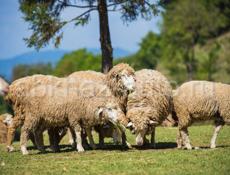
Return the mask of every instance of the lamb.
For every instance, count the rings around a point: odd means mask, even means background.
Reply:
[[[172,88],[168,80],[159,72],[152,70],[143,69],[135,73],[136,79],[136,87],[135,91],[128,96],[127,109],[127,117],[130,122],[127,126],[129,128],[136,134],[136,145],[141,146],[147,142],[146,135],[151,134],[151,142],[154,146],[155,142],[155,127],[161,124],[171,112],[172,108]]]
[[[12,120],[12,115],[5,113],[7,114],[4,114],[0,115],[0,143],[6,143],[7,133],[7,129],[10,124],[11,126]]]
[[[174,111],[178,120],[178,129],[177,144],[179,149],[184,145],[188,149],[192,149],[188,135],[188,128],[193,122],[199,121],[214,120],[215,125],[215,129],[211,141],[210,147],[215,149],[216,145],[216,139],[219,132],[222,127],[225,123],[230,125],[230,85],[205,81],[191,81],[181,85],[176,91],[173,98],[174,106]]]
[[[124,113],[126,113],[127,103],[128,94],[134,90],[135,88],[135,81],[134,70],[127,64],[121,63],[119,64],[114,66],[109,72],[110,73],[105,74],[93,71],[82,71],[76,72],[70,75],[69,76],[69,77],[74,78],[79,78],[87,80],[89,80],[108,85],[108,86],[118,101],[121,109],[122,109]],[[97,125],[96,130],[99,134],[99,145],[103,147],[104,141],[104,137],[113,137],[115,142],[117,142],[121,139],[117,137],[118,135],[118,131],[111,129],[113,128],[107,129],[109,128],[102,129],[107,126],[113,127],[111,123],[109,123],[104,126],[98,126]],[[125,118],[123,120],[123,124],[126,125],[128,124],[128,120],[127,122]]]
[[[0,140],[2,140],[4,141],[0,141],[0,143],[3,142],[1,143],[6,143],[7,139],[7,133],[8,129],[13,123],[13,115],[6,113],[1,115],[0,116],[1,131],[3,132],[0,137],[3,136]],[[30,132],[29,138],[32,142],[34,146],[36,146],[33,134],[31,133]],[[14,149],[10,150],[13,151],[13,150]]]

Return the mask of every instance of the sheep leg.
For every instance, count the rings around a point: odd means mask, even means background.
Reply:
[[[17,115],[15,116],[14,117],[12,123],[8,128],[7,135],[7,150],[8,152],[12,152],[14,149],[12,145],[14,138],[16,130],[21,124],[22,126],[22,121],[20,117]]]
[[[34,136],[36,145],[37,145],[37,149],[42,152],[46,151],[45,150],[43,143],[43,131],[41,130],[36,130],[38,131],[34,132]]]
[[[48,130],[49,139],[50,145],[50,149],[54,152],[59,152],[60,151],[58,143],[58,137],[57,139],[58,131],[54,129],[56,128],[51,128],[49,129]]]
[[[113,140],[116,145],[118,145],[121,140],[121,137],[120,137],[118,129],[114,128],[113,131]]]
[[[76,136],[74,130],[72,128],[68,128],[68,129],[67,133],[68,131],[69,144],[73,147],[71,148],[76,148]]]
[[[177,143],[177,148],[180,149],[181,149],[183,145],[182,140],[181,132],[178,130],[177,135],[177,141],[176,139]]]
[[[82,141],[81,132],[82,130],[80,125],[78,125],[74,127],[75,133],[76,134],[77,148],[78,152],[84,152],[84,149],[82,145]]]
[[[129,148],[130,149],[133,147],[131,145],[127,140],[125,132],[122,132],[121,136],[122,140],[122,144],[123,146]]]
[[[151,134],[151,145],[155,148],[156,147],[155,138],[155,127],[153,127]]]
[[[104,139],[103,130],[101,127],[99,130],[99,145],[102,149],[104,146]]]
[[[92,132],[91,128],[86,128],[86,133],[89,139],[90,145],[92,149],[96,149],[96,146],[93,139]]]
[[[29,154],[27,148],[27,143],[29,136],[30,131],[29,130],[26,125],[23,125],[22,129],[21,130],[20,142],[22,154],[25,155]]]
[[[216,139],[220,130],[223,126],[222,124],[216,124],[215,127],[213,136],[212,136],[210,148],[216,148]]]
[[[182,128],[184,129],[180,129],[180,132],[182,137],[182,141],[185,145],[185,147],[189,150],[193,149],[192,148],[192,146],[191,146],[188,134],[188,129],[186,128]]]

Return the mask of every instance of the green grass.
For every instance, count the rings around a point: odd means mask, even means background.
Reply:
[[[157,128],[157,135],[158,149],[147,149],[139,150],[134,148],[127,151],[117,149],[113,150],[90,150],[80,154],[65,147],[61,153],[53,153],[49,152],[45,154],[41,154],[36,150],[29,150],[31,155],[23,156],[19,150],[19,143],[15,142],[16,151],[12,153],[5,153],[5,145],[0,145],[0,174],[27,174],[25,175],[34,174],[85,174],[106,174],[110,175],[121,174],[144,174],[175,174],[179,175],[192,174],[222,174],[220,175],[229,174],[230,170],[230,127],[224,127],[221,131],[217,140],[218,149],[208,149],[209,144],[213,130],[212,126],[208,125],[206,126],[195,126],[190,128],[190,137],[193,145],[203,147],[202,149],[196,150],[177,150],[175,147],[176,128]],[[128,138],[131,143],[134,144],[134,137],[128,133]],[[67,139],[65,138],[62,144],[67,144]],[[112,140],[106,139],[107,142]]]

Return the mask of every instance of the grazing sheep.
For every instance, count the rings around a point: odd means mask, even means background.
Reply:
[[[136,145],[141,146],[146,142],[148,142],[145,135],[151,134],[151,143],[155,145],[155,127],[161,124],[171,112],[172,106],[172,89],[168,80],[160,73],[156,71],[152,70],[142,69],[144,70],[137,71],[135,75],[136,77],[136,87],[135,91],[128,96],[127,109],[127,114],[126,116],[130,121],[127,127],[131,129],[136,135]]]
[[[121,109],[122,109],[125,114],[126,112],[128,94],[134,90],[135,88],[135,81],[134,70],[127,64],[122,63],[113,67],[109,72],[109,73],[105,74],[93,71],[82,71],[76,72],[70,75],[69,76],[69,77],[74,78],[78,78],[93,81],[104,84],[108,85],[112,93],[116,98],[118,101]],[[111,129],[113,128],[109,129],[108,127],[104,128],[105,126],[109,126],[113,127],[111,123],[109,123],[104,126],[95,126],[96,130],[99,134],[99,143],[102,147],[104,143],[104,137],[113,137],[114,141],[116,142],[121,139],[116,137],[118,136],[117,135],[118,131]],[[128,122],[123,119],[124,124],[127,125]]]
[[[192,149],[188,135],[188,127],[193,123],[197,121],[201,121],[214,120],[215,126],[215,130],[212,138],[210,147],[215,149],[216,145],[216,138],[221,128],[225,123],[230,125],[230,85],[205,81],[191,81],[181,85],[176,91],[173,98],[174,106],[174,111],[178,119],[178,129],[179,127],[177,142],[179,149],[184,145],[188,149]]]

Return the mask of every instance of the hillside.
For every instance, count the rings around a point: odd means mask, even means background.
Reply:
[[[61,50],[50,50],[52,51],[47,51],[35,52],[37,51],[25,53],[14,57],[0,60],[0,75],[4,77],[8,80],[10,81],[12,76],[12,71],[15,66],[21,64],[26,64],[28,65],[42,63],[51,63],[53,67],[54,66],[55,66],[60,59],[64,56],[64,54],[68,53],[71,51]],[[115,48],[114,51],[114,59],[127,56],[131,53],[127,51],[120,48]],[[100,54],[100,49],[94,48],[89,48],[88,51],[91,52],[96,55],[96,54]]]

